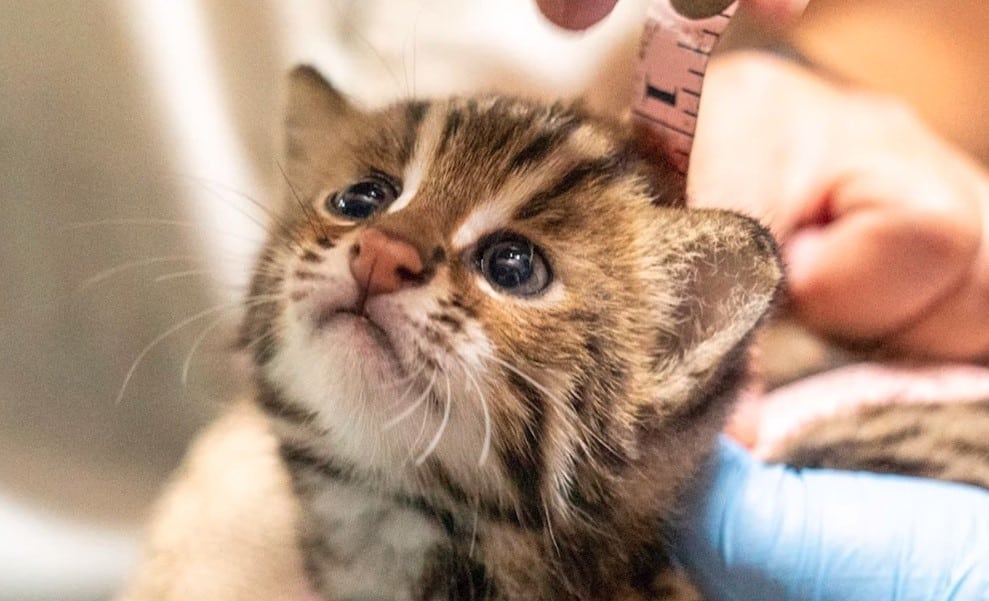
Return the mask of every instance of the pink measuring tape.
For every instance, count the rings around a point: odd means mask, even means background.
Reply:
[[[640,53],[637,94],[632,109],[635,117],[645,122],[659,134],[659,141],[672,163],[682,174],[686,174],[693,141],[703,80],[710,55],[728,24],[737,6],[737,2],[721,0],[653,0],[648,13]]]

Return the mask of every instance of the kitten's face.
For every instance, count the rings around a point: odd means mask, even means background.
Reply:
[[[733,215],[663,207],[648,171],[619,129],[568,109],[494,97],[404,104],[366,115],[351,108],[313,71],[300,68],[291,79],[285,171],[290,188],[258,270],[244,335],[254,346],[262,380],[329,437],[335,455],[384,475],[432,466],[467,489],[517,501],[526,495],[563,496],[583,462],[627,462],[642,454],[642,429],[691,414],[684,411],[717,374],[721,358],[734,350],[768,306],[780,276],[772,245],[757,225]]]

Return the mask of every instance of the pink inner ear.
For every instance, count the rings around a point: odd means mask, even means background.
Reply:
[[[857,407],[898,403],[939,403],[980,401],[989,398],[989,368],[962,364],[944,364],[920,366],[908,365],[863,363],[840,368],[804,379],[765,394],[755,390],[743,396],[738,412],[728,430],[759,457],[767,457],[773,454],[787,438],[815,419],[853,410]]]

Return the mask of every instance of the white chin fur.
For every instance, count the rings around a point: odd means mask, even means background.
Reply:
[[[434,374],[428,370],[405,372],[390,349],[382,345],[355,316],[338,317],[318,328],[311,317],[290,309],[285,316],[283,344],[266,368],[266,375],[293,401],[316,411],[321,426],[331,433],[330,443],[335,453],[357,464],[388,472],[403,466],[416,465],[427,457],[436,457],[453,470],[476,469],[489,453],[490,438],[485,444],[485,417],[475,385],[460,369],[444,369]],[[391,340],[402,340],[395,333],[394,324],[388,324]],[[431,381],[434,394],[427,398],[422,392]],[[409,376],[415,376],[415,384],[410,386]],[[478,386],[483,386],[482,378],[475,377]]]

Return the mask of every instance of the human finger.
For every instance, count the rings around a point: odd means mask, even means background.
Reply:
[[[611,13],[618,0],[535,0],[540,12],[550,21],[563,28],[576,31],[584,30],[596,24]],[[744,0],[743,11],[771,23],[786,24],[802,13],[809,0]],[[686,16],[699,18],[716,14],[731,4],[732,0],[671,0],[678,11]]]
[[[566,29],[577,31],[587,29],[602,20],[613,10],[618,0],[536,0],[537,7],[547,19],[557,25]]]
[[[967,193],[949,164],[934,172],[938,160],[950,153],[927,138],[919,127],[911,136],[909,123],[893,119],[888,125],[898,130],[884,135],[881,130],[844,153],[848,165],[835,167],[833,186],[816,205],[816,215],[809,215],[813,223],[794,229],[783,246],[795,308],[805,322],[823,331],[846,338],[882,339],[919,321],[942,299],[953,292],[970,270],[980,243],[982,218],[979,204]],[[889,141],[876,146],[876,140]]]
[[[779,24],[787,24],[802,14],[810,0],[743,0],[741,4],[743,10],[769,22]]]
[[[788,271],[788,282],[795,309],[802,320],[817,329],[847,339],[880,339],[916,320],[943,295],[950,291],[967,270],[971,251],[966,236],[957,234],[954,221],[902,210],[888,210],[884,207],[858,210],[824,226],[800,229],[791,236],[783,249]]]

